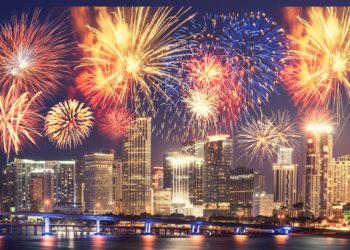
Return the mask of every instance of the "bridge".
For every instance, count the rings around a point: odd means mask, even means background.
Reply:
[[[150,234],[159,232],[160,229],[171,230],[175,228],[167,225],[181,225],[180,232],[185,230],[187,234],[196,235],[204,234],[208,228],[221,228],[233,233],[234,234],[241,234],[246,233],[247,230],[268,230],[274,234],[287,234],[294,229],[290,228],[292,227],[258,224],[248,224],[228,222],[220,222],[202,221],[172,218],[154,218],[131,216],[103,215],[77,214],[51,213],[20,212],[0,212],[1,217],[19,216],[32,217],[42,217],[44,221],[44,224],[35,226],[42,226],[42,233],[45,235],[52,235],[52,226],[49,220],[58,219],[62,220],[95,221],[95,234],[97,235],[101,234],[101,222],[130,222],[141,223],[143,224],[142,228],[143,234]],[[0,224],[0,227],[12,226],[10,224]]]

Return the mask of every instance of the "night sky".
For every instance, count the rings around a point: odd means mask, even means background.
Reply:
[[[121,152],[121,143],[112,143],[99,134],[94,127],[92,134],[83,144],[84,145],[71,150],[58,150],[44,138],[40,141],[38,148],[32,147],[22,152],[18,157],[41,160],[42,159],[75,159],[81,157],[84,153],[89,152],[103,148],[115,148],[119,157]],[[268,1],[270,6],[261,4],[257,6],[258,1],[244,1],[244,5],[235,3],[237,1],[211,1],[193,1],[181,2],[177,1],[177,5],[185,4],[192,7],[192,12],[198,12],[198,15],[204,14],[208,12],[214,14],[234,12],[263,10],[276,21],[288,30],[282,15],[282,8],[284,3],[273,1]],[[288,109],[293,117],[298,120],[296,116],[297,111],[287,93],[281,88],[278,94],[274,94],[269,102],[261,108],[267,114],[273,111]],[[344,119],[339,126],[343,127],[341,134],[337,129],[334,136],[334,156],[346,154],[350,154],[350,121],[344,122]],[[152,165],[161,165],[164,152],[171,150],[177,150],[181,147],[179,142],[164,142],[160,137],[152,136]],[[67,27],[71,27],[71,38],[73,42],[76,38],[76,34],[70,24],[70,16],[69,9],[66,1],[55,1],[54,5],[50,5],[51,1],[46,1],[43,11],[44,16],[48,14],[55,16],[66,15]],[[78,99],[83,100],[81,96],[73,89],[74,79],[77,73],[72,64],[71,75],[62,81],[66,88],[53,100],[47,102],[48,107],[68,97],[74,97]],[[0,11],[0,23],[8,21],[13,14],[21,14],[23,10],[34,10],[35,1],[32,1],[33,6],[29,6],[28,2],[24,5],[12,4],[7,6],[2,4]],[[272,177],[271,163],[266,162],[261,166],[254,162],[248,165],[245,159],[237,159],[238,153],[234,149],[234,167],[239,165],[248,166],[259,170],[267,176],[267,183],[272,183]],[[300,147],[296,149],[294,155],[295,161],[301,165],[303,169],[305,155],[304,148],[304,139],[300,139]],[[91,1],[69,1],[77,5],[95,4]],[[71,61],[79,60],[79,49],[75,48],[76,53],[71,56]],[[117,6],[118,1],[98,1],[99,5],[116,3]],[[156,2],[144,1],[133,1],[138,4],[153,4]],[[1,152],[1,165],[5,164],[6,160],[6,156]],[[345,118],[350,114],[350,106],[343,109],[346,111]],[[159,122],[163,117],[158,117],[153,123]],[[297,5],[299,1],[293,1],[292,4]],[[166,4],[175,2],[160,2]],[[46,113],[47,107],[42,111]],[[124,0],[122,4],[128,3]],[[270,184],[267,189],[271,189]],[[338,4],[343,3],[339,0]]]

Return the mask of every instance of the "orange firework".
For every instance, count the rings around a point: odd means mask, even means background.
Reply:
[[[47,18],[42,22],[40,22],[40,10],[35,10],[31,17],[27,14],[23,14],[20,18],[13,16],[11,21],[1,26],[0,39],[0,81],[2,85],[0,89],[4,90],[8,90],[12,84],[16,84],[16,89],[19,93],[28,92],[31,94],[35,94],[40,91],[42,92],[41,98],[46,98],[54,95],[61,85],[60,80],[63,76],[67,74],[67,60],[64,60],[68,54],[67,37],[67,33],[63,27],[62,20],[51,20]]]
[[[110,140],[116,141],[124,136],[126,132],[128,127],[134,120],[134,115],[128,112],[128,111],[124,109],[120,109],[118,110],[114,110],[109,112],[102,117],[99,123],[99,127],[102,134],[106,135]]]
[[[99,12],[93,25],[89,23],[83,35],[93,37],[92,41],[84,38],[84,42],[81,46],[85,55],[79,67],[85,69],[77,80],[78,87],[94,107],[110,109],[116,107],[131,108],[136,112],[143,111],[147,108],[154,114],[155,110],[153,94],[158,94],[168,100],[166,88],[173,86],[167,82],[178,81],[174,74],[180,63],[179,58],[187,53],[186,41],[173,35],[179,26],[192,17],[183,18],[188,11],[182,9],[177,12],[173,12],[172,8],[164,7],[160,8],[138,7],[121,7],[113,9],[95,8]]]
[[[0,135],[1,147],[5,154],[9,155],[12,151],[18,154],[25,144],[29,144],[36,145],[36,138],[41,135],[39,128],[40,122],[42,118],[38,113],[33,104],[34,104],[36,100],[41,94],[39,91],[35,96],[31,97],[29,93],[18,94],[16,91],[16,86],[12,85],[7,93],[0,94]]]

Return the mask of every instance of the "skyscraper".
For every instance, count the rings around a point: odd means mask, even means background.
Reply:
[[[40,184],[42,178],[47,179],[45,173],[52,172],[53,180],[53,196],[50,200],[50,206],[57,206],[63,203],[73,206],[75,199],[75,161],[38,161],[26,159],[21,159],[15,158],[13,163],[9,164],[3,171],[4,177],[10,181],[6,184],[3,183],[3,187],[14,189],[9,193],[13,194],[14,199],[7,196],[3,197],[5,204],[15,199],[15,203],[10,205],[18,211],[29,211],[33,209],[32,205],[33,199],[33,191],[38,191],[33,188],[33,184],[38,185]],[[32,182],[32,178],[36,178],[36,180]],[[38,210],[38,204],[36,204],[36,210]],[[35,197],[39,197],[36,193]],[[8,210],[8,205],[6,205]],[[45,183],[43,182],[46,187]]]
[[[297,169],[298,165],[292,163],[292,148],[281,148],[278,153],[278,162],[272,165],[273,171],[273,177],[274,199],[275,202],[279,202],[291,208],[297,201]]]
[[[144,212],[151,213],[152,211],[151,160],[151,117],[137,117],[133,123],[128,127],[125,139],[123,145],[123,191],[122,195],[123,201],[123,212],[127,214],[132,214],[137,215]]]
[[[334,174],[334,202],[350,203],[350,155],[345,155],[339,157],[333,161],[332,166],[333,164]]]
[[[323,217],[331,213],[333,198],[333,189],[332,170],[331,165],[333,144],[332,141],[332,126],[325,124],[309,124],[306,129],[307,131],[307,143],[306,168],[305,204],[307,210],[311,211],[314,215]]]
[[[268,194],[264,192],[259,192],[261,193],[255,193],[253,197],[252,212],[252,216],[255,217],[260,215],[263,216],[272,216],[273,210],[274,209],[273,194]]]
[[[244,167],[238,167],[231,171],[229,189],[230,187],[230,213],[241,214],[241,216],[247,217],[251,216],[252,208],[253,197],[254,193],[259,192],[263,192],[265,188],[264,189],[265,183],[265,179],[263,175],[259,174],[252,169]]]
[[[85,172],[84,170],[85,188],[84,193],[85,209],[91,212],[98,214],[112,212],[114,208],[113,203],[113,185],[112,181],[113,175],[113,166],[115,158],[114,150],[100,150],[100,152],[91,153],[84,155],[84,160]]]
[[[217,135],[208,137],[208,141],[204,142],[204,158],[203,181],[203,198],[206,215],[210,215],[212,213],[229,213],[229,189],[230,173],[232,165],[232,157],[233,143],[228,135]]]
[[[31,211],[36,212],[52,212],[53,205],[54,201],[54,169],[36,169],[31,171],[31,188],[30,197]]]
[[[178,154],[179,153],[175,151],[171,151],[166,153],[165,153],[163,157],[163,169],[164,173],[163,182],[163,187],[166,188],[172,188],[172,178],[173,180],[172,172],[172,168],[170,160],[172,157],[176,157]]]
[[[16,188],[17,188],[16,181],[16,168],[13,162],[12,162],[3,167],[2,170],[2,174],[1,201],[1,211],[5,212],[14,211],[16,208],[17,195]]]

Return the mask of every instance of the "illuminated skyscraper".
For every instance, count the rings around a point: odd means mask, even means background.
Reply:
[[[150,214],[152,211],[152,196],[151,163],[151,132],[152,130],[150,117],[137,117],[133,123],[128,127],[125,139],[123,145],[123,191],[122,195],[123,201],[123,212],[126,214],[131,214],[138,215],[145,212]]]
[[[114,150],[99,150],[101,152],[91,153],[84,155],[84,164],[85,168],[84,173],[85,186],[84,193],[85,209],[91,212],[98,214],[106,213],[114,211],[113,194],[113,166],[115,159],[115,155]]]
[[[175,151],[171,151],[166,153],[165,153],[163,157],[163,169],[164,173],[163,182],[163,187],[166,188],[172,188],[172,182],[173,178],[172,173],[172,168],[170,160],[172,157],[176,157],[178,154],[179,153]]]
[[[292,148],[281,148],[278,154],[278,162],[273,164],[272,169],[273,167],[274,201],[279,202],[291,208],[297,201],[297,171],[298,165],[292,163]]]
[[[2,170],[2,176],[1,199],[1,211],[4,212],[14,211],[16,208],[17,195],[16,184],[16,168],[13,162],[12,162],[3,167]]]
[[[316,216],[325,216],[330,214],[331,212],[333,200],[333,186],[332,169],[331,165],[333,144],[332,141],[332,128],[330,125],[322,124],[309,124],[306,129],[307,131],[307,143],[306,168],[305,204],[307,210],[311,211]]]
[[[172,192],[170,188],[165,188],[167,189],[160,189],[154,190],[153,195],[153,214],[156,215],[167,215],[171,214],[171,200]]]
[[[252,210],[252,216],[255,217],[260,215],[261,216],[268,216],[268,217],[272,216],[273,210],[274,209],[273,194],[268,194],[264,192],[259,192],[261,193],[254,193],[253,199]]]
[[[203,181],[203,193],[204,207],[206,211],[206,215],[210,215],[212,213],[229,213],[229,189],[230,173],[232,166],[232,159],[233,143],[228,135],[217,135],[215,136],[208,137],[208,141],[204,142],[204,158]]]
[[[334,160],[332,164],[334,169],[334,202],[350,203],[350,155],[343,155],[345,156],[341,156]]]

